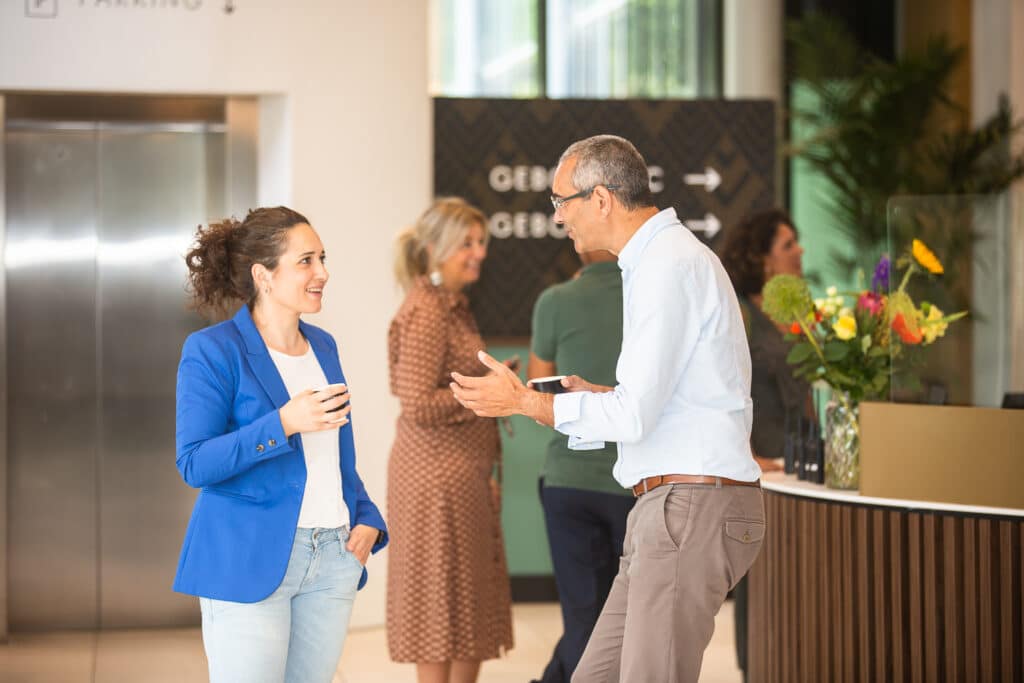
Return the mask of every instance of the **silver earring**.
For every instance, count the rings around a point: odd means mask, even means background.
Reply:
[[[436,287],[441,286],[443,281],[441,272],[435,269],[429,273],[429,279],[432,285]]]

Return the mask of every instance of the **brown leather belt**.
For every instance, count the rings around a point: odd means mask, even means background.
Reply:
[[[636,498],[660,486],[675,483],[712,485],[716,487],[729,486],[744,486],[760,488],[760,480],[750,481],[740,481],[718,476],[700,475],[670,474],[645,478],[631,488]]]

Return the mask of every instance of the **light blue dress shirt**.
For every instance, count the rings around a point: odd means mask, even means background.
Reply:
[[[569,448],[584,450],[601,446],[604,441],[618,441],[618,456],[612,475],[626,488],[647,477],[668,474],[713,475],[744,481],[758,480],[762,472],[753,459],[749,443],[753,406],[750,396],[751,361],[739,305],[727,275],[717,256],[680,223],[674,209],[668,208],[651,217],[630,239],[618,256],[623,278],[623,343],[616,369],[617,387],[608,393],[572,392],[554,397],[555,429],[569,436]]]

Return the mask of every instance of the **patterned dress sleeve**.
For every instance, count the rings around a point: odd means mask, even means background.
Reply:
[[[394,344],[397,353],[394,364],[394,390],[401,404],[403,412],[415,422],[424,426],[436,426],[462,423],[475,419],[476,415],[458,403],[448,386],[450,369],[444,366],[447,355],[447,321],[441,308],[428,305],[416,305],[402,323],[394,326],[391,333],[398,336]]]

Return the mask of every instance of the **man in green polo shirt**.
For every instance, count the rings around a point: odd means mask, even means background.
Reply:
[[[596,451],[569,451],[566,435],[552,432],[541,479],[541,498],[565,630],[539,683],[568,683],[583,653],[618,570],[628,514],[635,500],[631,492],[613,480],[612,469],[618,452],[614,442]],[[574,279],[548,288],[539,297],[533,310],[531,351],[527,372],[529,379],[560,374],[581,376],[596,384],[615,386],[615,368],[622,341],[622,278],[614,255],[606,251],[580,254],[584,266]]]

